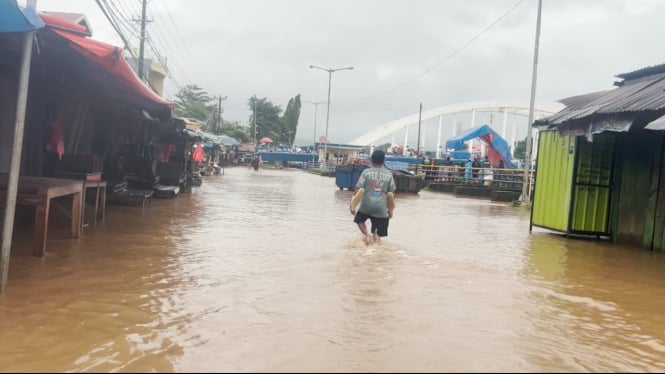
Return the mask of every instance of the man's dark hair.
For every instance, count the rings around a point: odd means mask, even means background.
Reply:
[[[381,150],[376,150],[372,153],[371,157],[372,163],[376,165],[383,165],[385,161],[385,153]]]

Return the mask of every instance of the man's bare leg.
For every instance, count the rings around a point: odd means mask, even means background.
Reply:
[[[367,228],[366,223],[362,222],[364,223],[359,223],[357,224],[360,230],[363,235],[363,239],[365,243],[365,244],[370,245],[371,243],[372,236],[369,234]]]

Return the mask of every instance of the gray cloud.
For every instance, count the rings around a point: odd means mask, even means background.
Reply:
[[[149,12],[155,20],[148,28],[170,46],[167,51],[170,66],[180,83],[197,83],[213,94],[229,96],[224,104],[227,119],[246,122],[249,114],[246,102],[254,93],[284,107],[290,97],[301,94],[304,100],[322,101],[326,100],[328,77],[326,72],[307,68],[311,64],[329,67],[354,66],[354,70],[333,73],[330,124],[330,141],[346,142],[384,123],[416,112],[421,101],[427,109],[467,101],[489,99],[529,99],[537,1],[527,0],[487,33],[454,57],[422,77],[386,94],[377,95],[408,81],[436,64],[477,34],[513,6],[518,0],[382,0],[288,1],[248,0],[159,0],[166,4],[177,27],[172,24],[163,4],[150,1]],[[537,98],[541,101],[551,101],[581,93],[610,88],[615,74],[665,62],[665,52],[653,44],[665,36],[661,23],[665,4],[656,0],[544,0]],[[39,9],[83,12],[87,14],[96,31],[95,38],[120,45],[119,41],[93,2],[86,0],[38,0]],[[314,112],[312,105],[304,104],[296,142],[311,143]],[[319,106],[318,133],[322,134],[325,122],[325,106]],[[138,0],[114,0],[137,13]]]

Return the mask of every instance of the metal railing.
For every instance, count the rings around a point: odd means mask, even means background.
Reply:
[[[331,174],[336,172],[336,168],[337,166],[336,164],[332,162],[328,162],[324,164],[323,162],[315,161],[310,161],[305,164],[305,170],[310,171],[323,172],[327,172]]]
[[[467,185],[503,187],[514,190],[518,190],[522,188],[524,179],[524,169],[477,168],[468,168],[464,166],[430,165],[409,165],[409,171],[417,175],[423,176],[427,182],[441,183],[462,184]],[[535,171],[530,169],[529,174],[529,190],[533,190]]]

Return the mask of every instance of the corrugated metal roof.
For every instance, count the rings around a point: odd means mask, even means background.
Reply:
[[[614,77],[623,79],[627,81],[636,79],[657,74],[665,73],[665,64],[660,64],[658,65],[652,66],[639,69],[631,72],[619,74]]]
[[[567,98],[559,101],[568,107],[553,115],[536,122],[539,126],[546,125],[550,127],[564,124],[570,121],[583,119],[596,114],[614,114],[647,111],[657,111],[665,109],[665,75],[659,74],[649,79],[645,79],[638,82],[624,85],[612,90],[599,92]]]

